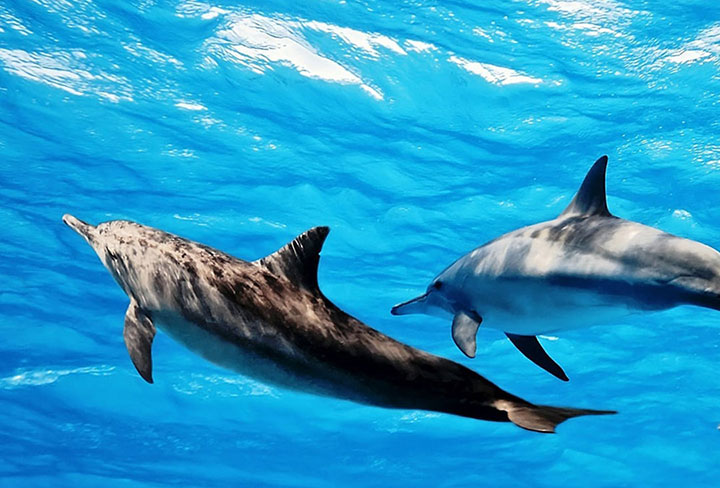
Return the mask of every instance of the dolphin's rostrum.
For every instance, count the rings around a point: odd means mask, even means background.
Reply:
[[[480,325],[503,331],[517,348],[531,360],[560,379],[567,380],[565,373],[545,352],[536,338],[537,335],[611,322],[630,313],[662,310],[685,304],[720,309],[720,253],[704,244],[675,236],[647,226],[612,216],[606,204],[605,179],[608,158],[604,155],[594,163],[572,201],[557,218],[509,232],[479,247],[457,260],[433,279],[425,294],[393,307],[392,314],[435,313],[449,314],[453,317],[452,335],[458,347],[469,357],[475,357],[476,333]]]
[[[261,381],[300,391],[336,397],[382,407],[431,410],[484,420],[511,421],[523,428],[541,432],[553,432],[557,424],[574,416],[614,412],[534,405],[501,389],[486,379],[461,365],[402,344],[371,328],[341,310],[325,297],[318,288],[317,271],[320,250],[329,230],[326,226],[309,230],[273,254],[254,262],[247,262],[211,248],[162,231],[127,221],[109,221],[94,227],[66,214],[63,221],[85,238],[131,300],[125,319],[124,339],[135,367],[146,381],[153,382],[151,348],[156,326],[193,351],[212,362]]]

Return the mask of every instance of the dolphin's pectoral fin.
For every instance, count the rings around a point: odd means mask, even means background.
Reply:
[[[564,381],[570,380],[562,369],[544,350],[535,336],[528,336],[506,333],[507,336],[520,352],[537,365],[556,377]]]
[[[315,227],[305,232],[277,251],[255,262],[257,264],[265,267],[275,274],[283,276],[311,292],[319,292],[317,273],[321,249],[329,231],[329,227]]]
[[[482,319],[480,316],[475,313],[468,314],[464,312],[459,312],[454,317],[452,324],[452,336],[454,341],[458,347],[464,354],[470,358],[474,358],[476,353],[476,335]]]
[[[594,164],[588,172],[579,189],[573,199],[561,215],[582,215],[611,216],[606,203],[606,185],[605,181],[607,164],[608,160],[607,156],[601,156]]]
[[[153,383],[152,372],[152,362],[151,349],[156,329],[151,319],[146,312],[141,309],[134,300],[132,300],[126,314],[123,335],[125,343],[132,361],[141,377],[149,383]]]

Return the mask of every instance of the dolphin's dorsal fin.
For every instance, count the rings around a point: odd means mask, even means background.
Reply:
[[[562,212],[561,216],[578,215],[611,216],[606,203],[606,189],[605,180],[608,157],[604,155],[596,161],[587,174],[580,188],[566,209]]]
[[[260,265],[265,267],[273,273],[285,277],[309,291],[314,292],[318,290],[317,273],[321,249],[329,231],[329,227],[315,227],[305,232],[274,253],[255,262]]]

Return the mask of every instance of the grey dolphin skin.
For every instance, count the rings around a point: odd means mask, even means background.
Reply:
[[[124,340],[135,368],[146,381],[153,383],[151,348],[157,326],[189,349],[216,364],[261,381],[294,390],[335,397],[380,407],[429,410],[489,421],[510,421],[523,428],[540,432],[553,432],[557,424],[575,416],[606,414],[615,412],[534,405],[505,391],[462,365],[407,346],[371,328],[339,309],[319,291],[317,276],[320,250],[329,231],[328,227],[316,227],[304,233],[278,251],[258,261],[247,262],[201,244],[155,229],[127,221],[111,221],[92,226],[66,214],[62,220],[87,241],[131,300],[125,317]]]
[[[480,325],[502,331],[525,356],[558,378],[568,381],[565,373],[545,352],[537,339],[537,335],[594,325],[610,323],[631,313],[663,310],[685,304],[720,309],[720,253],[706,245],[611,215],[606,204],[605,181],[607,157],[603,155],[591,168],[574,198],[560,216],[552,220],[522,228],[503,235],[477,248],[456,261],[434,278],[423,295],[394,307],[392,314],[431,313],[449,314],[452,318],[452,336],[459,348],[469,357],[474,357],[476,350],[476,333]]]

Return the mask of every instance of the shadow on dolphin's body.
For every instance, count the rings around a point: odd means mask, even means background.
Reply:
[[[594,163],[571,203],[557,218],[509,232],[479,247],[457,260],[434,278],[423,295],[393,307],[393,315],[420,313],[449,314],[452,318],[452,336],[458,347],[469,357],[474,357],[476,350],[476,333],[480,325],[503,331],[518,349],[535,363],[557,377],[567,381],[565,373],[543,350],[535,336],[593,325],[610,323],[631,313],[662,310],[685,304],[720,309],[720,253],[701,243],[669,234],[657,229],[611,215],[606,204],[605,179],[608,158],[604,155]]]
[[[340,398],[381,407],[430,410],[490,421],[510,421],[523,428],[541,432],[553,432],[557,424],[576,416],[615,412],[534,405],[503,390],[464,366],[403,344],[369,327],[341,310],[325,297],[318,288],[317,271],[320,250],[329,231],[327,227],[312,228],[273,254],[254,262],[247,262],[211,248],[162,231],[127,221],[111,221],[92,226],[66,214],[63,221],[85,238],[118,283],[131,299],[125,319],[124,339],[134,365],[144,379],[152,384],[151,347],[157,326],[191,350],[214,363],[245,375],[290,389]]]

